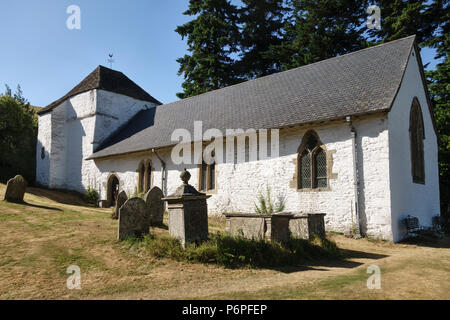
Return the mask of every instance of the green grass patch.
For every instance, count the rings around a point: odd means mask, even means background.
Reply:
[[[54,246],[52,249],[52,261],[57,267],[61,275],[65,275],[67,267],[71,265],[75,265],[79,266],[82,271],[94,269],[106,270],[107,269],[103,262],[96,258],[86,253],[83,249],[79,248],[73,248],[69,251],[68,249]]]
[[[330,240],[317,238],[313,241],[309,241],[300,239],[291,239],[284,245],[274,242],[251,240],[240,237],[234,237],[220,233],[210,235],[210,239],[198,245],[192,244],[187,245],[185,250],[182,248],[178,240],[165,235],[147,235],[142,238],[128,238],[123,244],[125,249],[131,251],[145,252],[153,256],[159,258],[167,258],[179,261],[198,263],[209,263],[224,266],[229,268],[252,267],[268,267],[291,266],[300,264],[311,260],[315,260],[327,258],[339,258],[339,253],[336,244]]]

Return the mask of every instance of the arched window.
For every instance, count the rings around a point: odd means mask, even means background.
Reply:
[[[199,187],[201,191],[208,191],[215,190],[216,186],[216,171],[215,162],[212,163],[208,165],[203,161],[201,165],[199,167]],[[214,157],[214,151],[211,156]]]
[[[207,190],[207,167],[208,167],[206,163],[203,160],[200,170],[200,190]]]
[[[325,151],[321,148],[317,148],[314,154],[313,153],[314,175],[314,187],[317,188],[322,188],[327,187],[327,172],[326,155]]]
[[[209,190],[214,190],[215,188],[215,163],[211,163],[213,164],[209,165]]]
[[[311,158],[310,153],[308,150],[304,150],[300,157],[299,166],[300,170],[299,189],[306,188],[311,188]]]
[[[297,176],[298,189],[326,188],[328,184],[327,177],[327,169],[326,152],[320,144],[318,137],[315,132],[311,131],[306,133],[299,149],[298,160],[297,167],[298,165]]]
[[[410,137],[411,162],[412,172],[412,178],[414,183],[425,183],[424,155],[424,145],[423,140],[425,139],[424,128],[422,113],[420,105],[418,99],[414,98],[411,108],[410,115],[410,125],[409,129]]]
[[[145,166],[143,162],[140,166],[139,171],[139,192],[144,192],[144,186],[145,170]]]
[[[146,192],[151,189],[151,178],[152,170],[151,163],[149,162],[146,167],[146,179],[145,177],[146,183],[146,188],[145,190]]]

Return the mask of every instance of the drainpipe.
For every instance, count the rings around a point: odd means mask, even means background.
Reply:
[[[161,163],[161,169],[162,167],[161,174],[161,188],[164,194],[165,192],[165,178],[166,168],[166,164],[158,154],[154,148],[152,150],[153,154],[154,153]]]
[[[353,169],[354,192],[355,214],[353,218],[355,219],[356,223],[355,238],[361,238],[360,225],[359,212],[358,193],[359,183],[357,167],[358,163],[357,158],[357,144],[356,137],[357,135],[355,127],[353,125],[351,116],[347,116],[346,121],[349,126],[351,134],[352,144]]]

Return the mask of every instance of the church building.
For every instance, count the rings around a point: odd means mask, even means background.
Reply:
[[[402,240],[407,235],[403,220],[408,214],[418,218],[421,226],[431,226],[433,217],[440,215],[438,172],[438,137],[420,55],[415,36],[405,38],[282,72],[270,75],[167,104],[160,102],[120,72],[99,66],[66,95],[39,111],[39,127],[37,149],[37,182],[46,187],[75,190],[83,193],[90,187],[96,189],[105,204],[114,205],[114,194],[121,189],[130,194],[145,192],[154,186],[160,187],[165,195],[172,193],[181,183],[179,174],[185,167],[192,175],[190,183],[199,190],[213,196],[208,199],[209,214],[241,212],[254,214],[259,192],[265,193],[268,186],[274,199],[283,203],[285,212],[325,213],[326,231],[347,232],[356,228],[364,235],[394,241]],[[256,150],[268,148],[277,141],[277,156],[252,157],[248,138],[244,161],[216,159],[213,163],[175,163],[171,150],[179,143],[172,138],[176,129],[184,129],[194,135],[195,122],[201,122],[203,131],[217,129],[225,134],[227,129],[278,131],[269,143],[258,136]],[[200,147],[207,148],[211,141],[201,138]]]

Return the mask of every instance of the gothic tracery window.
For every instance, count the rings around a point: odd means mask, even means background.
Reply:
[[[411,162],[412,174],[412,178],[414,183],[425,183],[424,153],[424,144],[423,140],[425,140],[423,119],[421,109],[419,102],[417,98],[415,98],[412,104],[410,114],[410,125],[409,129],[410,137]]]
[[[327,175],[327,169],[326,152],[320,144],[317,135],[311,131],[306,133],[303,139],[298,156],[298,164],[297,177],[298,189],[307,189],[326,188],[328,184]]]

